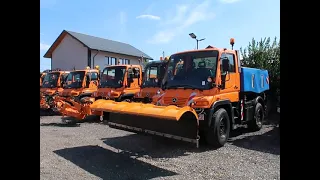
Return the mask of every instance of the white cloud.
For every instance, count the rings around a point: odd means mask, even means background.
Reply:
[[[50,47],[50,45],[46,44],[40,42],[40,51],[45,51],[49,49]]]
[[[120,23],[121,25],[125,25],[127,21],[126,13],[124,12],[120,12]]]
[[[145,15],[140,15],[135,18],[140,19],[146,19],[154,20],[158,20],[162,19],[158,16],[147,14],[143,14]]]
[[[119,19],[120,27],[119,26],[120,30],[120,34],[124,34],[126,30],[127,16],[126,12],[121,11],[119,15]]]
[[[165,43],[169,43],[173,38],[180,34],[185,33],[186,29],[197,23],[205,21],[212,19],[214,15],[210,10],[210,0],[206,0],[200,4],[195,5],[191,4],[187,4],[181,5],[176,6],[175,15],[167,18],[164,22],[160,22],[165,28],[157,32],[152,38],[148,40],[148,43],[157,44]]]
[[[221,3],[226,3],[227,4],[234,3],[239,1],[241,0],[220,0]]]

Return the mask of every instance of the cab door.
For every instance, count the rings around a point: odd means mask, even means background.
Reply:
[[[141,69],[138,67],[132,67],[128,68],[127,80],[128,88],[132,89],[137,88],[139,88],[141,84]]]
[[[220,68],[221,76],[225,76],[225,88],[220,90],[221,95],[222,94],[224,94],[228,97],[225,97],[230,100],[232,102],[238,101],[239,100],[240,84],[240,78],[239,69],[237,64],[236,57],[234,53],[224,53],[224,51],[221,55],[221,58],[226,57],[229,59],[229,69],[228,73],[224,72],[223,73],[222,62],[220,59]]]

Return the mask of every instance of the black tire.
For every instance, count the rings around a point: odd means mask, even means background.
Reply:
[[[252,120],[248,122],[248,128],[252,131],[259,131],[262,127],[263,122],[265,113],[264,114],[264,109],[262,105],[260,104],[262,103],[257,103],[255,107],[254,116]]]
[[[224,108],[220,108],[212,115],[211,124],[209,128],[208,129],[206,136],[206,143],[210,146],[217,148],[224,146],[224,145],[227,141],[229,137],[230,129],[230,120],[227,112]]]
[[[120,100],[123,102],[131,102],[131,99],[127,98],[125,99]]]

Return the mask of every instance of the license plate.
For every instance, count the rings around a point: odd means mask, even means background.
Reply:
[[[198,115],[199,119],[200,120],[204,120],[204,114],[200,114]]]
[[[278,107],[277,110],[278,113],[280,113],[280,107]]]

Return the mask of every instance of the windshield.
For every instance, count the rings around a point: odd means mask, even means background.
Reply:
[[[182,88],[203,89],[209,89],[211,88],[207,79],[210,77],[214,79],[216,72],[218,51],[214,50],[215,51],[210,51],[194,52],[172,55],[170,58],[170,62],[168,68],[168,74],[166,84],[166,88],[170,89],[171,88],[177,88],[184,87]]]
[[[73,71],[75,72],[70,72],[67,77],[66,80],[66,88],[80,88],[82,87],[83,79],[84,81],[85,71]]]
[[[162,79],[162,78],[164,75],[164,73],[165,67],[160,65],[150,65],[152,66],[147,66],[144,73],[143,82],[142,87],[160,87]]]
[[[110,87],[115,88],[119,88],[123,86],[123,82],[125,73],[126,71],[126,67],[124,66],[119,66],[115,67],[108,67],[104,69],[102,75],[101,74],[100,86],[101,88]]]
[[[44,88],[53,88],[57,87],[58,79],[60,74],[59,72],[55,72],[53,73],[49,73],[44,76],[42,86]]]

